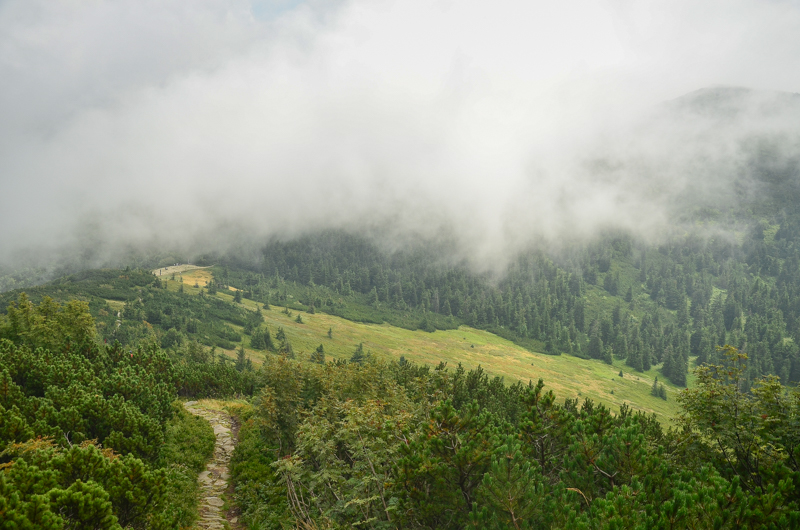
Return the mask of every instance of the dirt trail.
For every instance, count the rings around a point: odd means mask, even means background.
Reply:
[[[228,528],[236,530],[242,528],[238,521],[238,517],[234,516],[231,510],[223,511],[224,501],[223,496],[229,489],[229,464],[237,440],[235,435],[232,431],[232,420],[229,414],[220,409],[213,401],[207,400],[185,402],[184,407],[191,413],[204,418],[210,423],[214,431],[216,438],[214,453],[204,472],[200,473],[198,480],[201,490],[201,497],[199,505],[200,517],[196,527],[203,529],[214,530]]]

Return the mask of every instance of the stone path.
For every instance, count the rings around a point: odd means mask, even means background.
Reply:
[[[222,510],[224,503],[222,496],[228,488],[230,475],[228,466],[235,446],[236,440],[231,431],[231,417],[225,412],[214,407],[211,402],[203,400],[203,402],[191,401],[185,403],[184,407],[191,413],[204,418],[210,423],[216,436],[216,442],[213,456],[207,465],[206,470],[199,474],[198,480],[201,491],[201,499],[199,505],[200,516],[197,526],[202,529],[215,530],[227,528],[235,529],[240,528],[237,517],[226,518],[226,514]]]

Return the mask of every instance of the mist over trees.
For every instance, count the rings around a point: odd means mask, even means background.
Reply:
[[[235,418],[222,453],[232,452],[230,494],[215,503],[235,509],[236,525],[265,529],[678,529],[800,528],[800,38],[800,10],[794,1],[518,2],[202,0],[2,0],[0,9],[0,529],[191,529],[198,519],[199,474],[214,449],[216,429],[186,412],[185,400],[219,399]],[[218,469],[200,481],[229,485]],[[535,369],[562,377],[544,382]]]

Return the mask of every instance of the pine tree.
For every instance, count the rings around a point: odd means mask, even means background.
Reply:
[[[359,364],[363,364],[366,358],[363,349],[363,343],[359,343],[350,359],[351,363]]]
[[[617,358],[622,359],[627,359],[629,352],[628,342],[626,337],[623,333],[619,333],[616,342],[616,346],[614,351]]]
[[[316,363],[321,364],[325,364],[325,355],[324,348],[321,343],[312,353],[310,357],[310,361]]]
[[[626,364],[631,367],[637,371],[641,372],[643,371],[642,360],[642,355],[640,350],[634,347],[629,351],[628,356],[626,360]]]
[[[613,360],[612,349],[611,347],[607,347],[603,349],[602,354],[602,359],[605,363],[610,365],[613,364]]]
[[[541,473],[535,461],[530,461],[522,454],[521,445],[513,436],[509,436],[493,457],[490,468],[484,476],[478,495],[478,502],[474,503],[470,518],[472,526],[489,530],[521,529],[526,528],[539,528],[543,518],[545,509],[545,490]]]
[[[674,382],[675,359],[675,355],[671,345],[668,345],[664,351],[663,358],[663,363],[661,371],[666,377]]]
[[[237,358],[235,364],[235,368],[240,372],[245,371],[246,361],[246,354],[243,346],[240,346],[237,352]]]
[[[685,387],[687,382],[688,364],[688,359],[685,352],[679,352],[675,356],[673,371],[673,376],[669,379],[676,385]]]
[[[254,330],[251,337],[250,343],[250,347],[256,350],[262,350],[266,349],[266,344],[264,336],[264,331],[259,327]]]
[[[650,370],[651,366],[651,350],[649,346],[645,344],[641,351],[641,357],[642,371],[646,371]]]
[[[657,397],[659,396],[658,381],[658,377],[656,376],[652,385],[651,388],[650,394],[653,396]]]
[[[595,332],[591,337],[588,350],[588,354],[590,358],[597,359],[604,359],[605,355],[605,348],[602,340],[599,333]]]
[[[290,359],[294,359],[296,358],[291,342],[287,339],[282,346],[281,351],[286,358]]]
[[[287,358],[294,359],[295,357],[292,346],[282,327],[279,327],[276,333],[276,339],[279,343],[278,348],[279,353],[284,354]]]
[[[273,352],[277,350],[273,342],[272,337],[270,333],[268,328],[265,328],[264,333],[263,331],[264,346],[267,351],[271,351]]]

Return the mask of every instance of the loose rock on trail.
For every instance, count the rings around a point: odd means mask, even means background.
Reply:
[[[224,501],[223,497],[229,485],[229,464],[236,443],[236,439],[231,429],[232,423],[230,415],[214,406],[212,402],[204,400],[203,402],[191,401],[185,403],[184,407],[191,413],[204,418],[212,425],[216,439],[214,453],[206,468],[198,477],[201,491],[199,506],[200,516],[196,526],[202,529],[215,530],[228,527],[235,530],[242,527],[238,524],[238,517],[232,516],[223,512]]]

